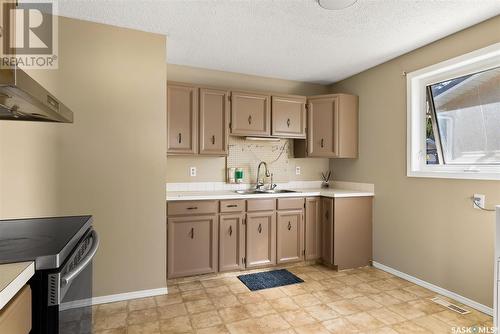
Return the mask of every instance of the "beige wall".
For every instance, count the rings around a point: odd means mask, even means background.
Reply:
[[[234,73],[171,64],[167,64],[168,80],[199,84],[209,86],[221,87],[233,89],[265,91],[288,94],[311,95],[323,94],[327,92],[326,86],[295,81],[278,79]],[[166,182],[225,182],[225,158],[211,157],[176,157],[168,156]],[[329,159],[290,159],[290,180],[321,180],[321,172],[329,169]],[[197,167],[197,177],[189,176],[189,167]],[[301,166],[301,175],[295,175],[295,165]]]
[[[331,162],[335,178],[347,181],[374,182],[376,191],[374,221],[374,260],[474,300],[485,305],[492,306],[493,296],[493,260],[494,214],[473,209],[469,198],[475,193],[485,194],[488,206],[500,203],[500,181],[485,181],[415,178],[406,178],[406,81],[402,71],[409,72],[500,41],[500,17],[497,17],[359,74],[333,85],[331,92],[345,92],[359,95],[360,107],[360,158],[355,160],[336,160]]]
[[[165,221],[166,119],[165,115],[166,101],[166,63],[165,37],[158,35],[70,19],[59,18],[59,70],[32,71],[31,75],[43,84],[75,112],[75,124],[54,124],[0,121],[0,218],[84,214],[94,214],[94,224],[103,241],[94,263],[95,296],[166,287],[166,232]]]

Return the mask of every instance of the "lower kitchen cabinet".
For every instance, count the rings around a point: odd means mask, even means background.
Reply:
[[[333,244],[334,263],[339,270],[354,268],[370,265],[372,258],[372,197],[354,197],[350,198],[334,198],[334,221]]]
[[[321,199],[317,197],[313,197],[309,198],[306,198],[305,207],[305,260],[313,260],[320,259],[322,251],[321,248],[322,243],[321,240],[322,236],[321,229]]]
[[[333,244],[334,240],[333,227],[333,198],[321,198],[321,212],[322,210],[321,220],[322,238],[321,257],[324,263],[328,264],[333,265]]]
[[[171,217],[168,218],[168,277],[171,278],[202,274],[217,272],[218,219],[218,215],[204,215],[196,216]]]
[[[270,266],[305,260],[319,260],[340,270],[365,266],[370,264],[372,257],[372,197],[329,198],[323,197],[290,197],[240,200],[172,201],[168,203],[168,251],[167,258],[168,278],[173,278]]]
[[[221,214],[219,220],[219,272],[244,269],[245,239],[244,219],[245,215],[241,213],[237,214]]]
[[[303,210],[290,210],[286,211],[277,211],[277,264],[300,261],[303,259],[304,249],[304,245],[303,238],[304,234],[303,229],[304,229],[303,218]]]
[[[260,212],[255,212],[247,213],[246,222],[246,267],[250,268],[266,266],[276,264],[276,216],[275,211],[264,211]]]
[[[8,302],[0,312],[0,333],[10,334],[8,333],[17,334],[29,334],[32,328],[32,295],[30,286],[26,285]]]
[[[322,240],[323,244],[322,249],[322,259],[324,263],[336,266],[338,270],[354,268],[370,265],[372,258],[372,197],[353,197],[349,198],[322,198]]]

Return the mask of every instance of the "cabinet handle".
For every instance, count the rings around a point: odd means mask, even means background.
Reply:
[[[230,208],[237,207],[237,205],[235,204],[231,204],[226,206],[226,207]]]
[[[287,120],[287,127],[290,127],[291,122],[289,118]]]
[[[187,210],[194,210],[198,209],[198,207],[188,207]]]
[[[252,121],[252,117],[250,114],[248,118],[248,122],[250,125]]]
[[[262,229],[261,224],[259,224],[258,229],[259,235],[262,231]]]
[[[213,135],[212,138],[212,144],[215,145],[215,135]]]
[[[191,239],[194,239],[194,228],[191,228]]]
[[[291,227],[291,223],[289,221],[288,224],[288,229],[290,232],[292,225]]]
[[[178,135],[178,143],[181,143],[182,141],[182,135],[180,132]]]
[[[232,236],[232,226],[230,226],[229,229],[229,235]]]
[[[329,217],[329,211],[326,211],[325,216],[325,217],[328,221]]]
[[[320,145],[322,149],[324,146],[324,140],[322,137]]]

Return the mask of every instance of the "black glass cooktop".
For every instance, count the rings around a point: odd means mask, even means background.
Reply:
[[[58,268],[64,261],[79,240],[91,226],[92,220],[92,216],[70,216],[66,217],[36,218],[28,219],[0,220],[0,263],[18,262],[25,261],[35,261],[35,266],[37,270]]]

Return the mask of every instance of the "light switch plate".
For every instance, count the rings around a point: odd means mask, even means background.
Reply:
[[[298,175],[302,174],[301,173],[301,167],[300,166],[296,166],[295,170],[295,174]]]
[[[197,168],[195,167],[191,167],[190,166],[189,171],[191,177],[195,177],[197,174]]]

